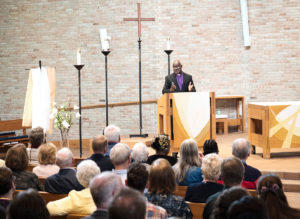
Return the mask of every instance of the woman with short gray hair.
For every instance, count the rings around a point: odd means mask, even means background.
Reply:
[[[185,200],[187,201],[201,203],[205,203],[208,197],[224,189],[224,187],[222,184],[218,184],[217,181],[218,180],[221,173],[221,168],[222,158],[218,155],[214,153],[213,153],[206,155],[202,160],[202,167],[201,167],[204,179],[203,182],[196,183],[189,186],[186,193]]]
[[[90,160],[84,160],[79,164],[77,168],[77,172],[76,176],[80,184],[86,188],[84,190],[78,191],[73,190],[69,193],[67,197],[56,201],[48,202],[47,207],[51,216],[73,214],[78,214],[89,215],[97,209],[93,201],[90,191],[89,187],[89,183],[96,175],[100,174],[100,169],[94,161]]]
[[[133,146],[131,154],[132,159],[136,162],[146,162],[148,158],[149,153],[148,150],[147,146],[144,143],[140,142],[138,143],[137,143]]]

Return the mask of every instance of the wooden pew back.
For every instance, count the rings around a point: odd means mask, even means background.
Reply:
[[[174,192],[174,195],[182,197],[184,200],[186,192],[187,188],[187,186],[179,186],[177,185]]]
[[[38,191],[38,192],[42,197],[45,201],[46,204],[51,201],[53,201],[61,199],[67,197],[68,194],[54,194],[42,191]],[[19,192],[25,191],[23,190],[16,190],[14,194],[15,197]]]
[[[203,217],[203,213],[205,205],[205,203],[197,203],[187,202],[193,214],[193,219],[202,219]]]

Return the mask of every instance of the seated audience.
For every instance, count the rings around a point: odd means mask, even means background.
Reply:
[[[227,218],[234,219],[268,219],[266,207],[262,201],[255,197],[249,196],[245,196],[238,200],[234,201],[229,207],[228,211],[227,212]]]
[[[56,163],[59,167],[60,169],[58,173],[46,178],[45,183],[45,191],[50,192],[48,193],[62,194],[66,194],[70,192],[72,190],[81,191],[79,190],[85,189],[83,187],[78,181],[76,177],[76,171],[73,167],[73,161],[74,163],[73,155],[70,149],[65,147],[64,147],[57,152],[56,159]]]
[[[55,145],[52,143],[42,144],[38,149],[38,157],[39,165],[33,168],[33,173],[34,173],[39,177],[43,177],[45,178],[54,174],[58,173],[59,169],[59,167],[55,164],[56,162],[56,154],[57,150]]]
[[[136,190],[142,194],[144,194],[144,191],[146,187],[146,185],[148,181],[148,172],[145,165],[139,162],[133,162],[129,167],[129,169],[127,175],[127,183],[128,187],[129,187]],[[147,201],[146,206],[146,218],[150,219],[151,218],[168,218],[168,214],[167,214],[166,210],[161,207],[154,205]]]
[[[208,197],[224,189],[224,186],[218,183],[217,182],[219,178],[221,172],[221,168],[222,158],[218,155],[214,153],[211,153],[207,155],[202,159],[202,167],[201,167],[204,179],[203,182],[201,182],[189,185],[186,192],[185,200],[191,202],[201,203],[205,203]]]
[[[112,149],[110,153],[110,158],[114,166],[113,172],[114,172],[121,177],[124,185],[127,178],[127,174],[128,168],[131,162],[130,149],[127,144],[119,143],[112,148]]]
[[[227,217],[227,213],[228,209],[233,202],[240,199],[245,196],[249,196],[249,193],[243,188],[239,186],[235,186],[233,187],[232,187],[223,191],[222,194],[220,194],[216,201],[214,205],[214,208],[212,214],[212,219],[222,219]]]
[[[170,140],[168,135],[158,135],[158,136],[154,138],[151,144],[151,146],[156,152],[157,153],[148,157],[147,163],[151,165],[156,159],[163,158],[169,161],[170,165],[172,166],[176,164],[177,160],[177,158],[169,156],[168,155],[168,154],[170,150]]]
[[[143,196],[138,192],[132,189],[128,188],[123,188],[114,198],[110,204],[109,207],[109,219],[143,219],[145,218],[146,208],[146,202]]]
[[[90,185],[90,189],[93,200],[97,208],[97,210],[93,212],[90,216],[83,218],[87,219],[108,218],[108,206],[111,201],[115,195],[116,194],[123,188],[123,183],[120,177],[114,173],[106,171],[106,172],[100,174],[96,176],[91,180]]]
[[[192,218],[193,216],[189,206],[184,200],[184,199],[178,196],[173,195],[176,187],[175,175],[174,171],[167,160],[161,158],[154,161],[151,168],[149,176],[149,191],[146,195],[148,201],[163,208],[167,211],[169,217],[175,217]]]
[[[5,209],[7,208],[13,198],[13,194],[15,190],[15,186],[13,181],[14,177],[12,172],[9,168],[5,167],[0,167],[0,206],[1,206]]]
[[[244,178],[242,184],[243,187],[249,189],[256,189],[257,179],[261,176],[261,172],[257,169],[253,167],[246,164],[246,161],[250,155],[251,151],[251,145],[249,141],[243,138],[239,138],[234,141],[232,145],[232,155],[233,155],[241,160],[245,168]]]
[[[45,202],[37,191],[33,189],[27,189],[29,190],[19,192],[13,200],[8,208],[7,215],[8,213],[8,219],[50,219],[50,216],[45,204]]]
[[[138,142],[140,143],[137,143],[133,146],[131,154],[132,160],[135,162],[146,162],[148,158],[149,152],[148,153],[148,148],[144,143]]]
[[[257,186],[257,192],[259,196],[259,197],[265,204],[267,208],[269,218],[271,219],[294,218],[300,218],[300,210],[298,209],[293,208],[289,206],[287,199],[283,191],[282,183],[280,179],[277,175],[271,173],[262,176],[259,178]]]
[[[105,152],[105,156],[109,156],[110,154],[111,149],[118,143],[120,143],[120,128],[114,125],[108,125],[104,130],[104,135],[107,139],[108,143],[108,149],[106,153]]]
[[[181,186],[187,186],[193,183],[198,183],[203,181],[203,178],[201,168],[201,161],[196,142],[192,139],[187,139],[182,142],[180,149],[180,157],[177,163],[174,167],[174,168],[176,179],[177,184]]]
[[[217,154],[219,153],[218,146],[217,142],[213,139],[208,139],[210,140],[206,140],[204,143],[203,148],[203,154],[204,156],[211,153],[215,153]]]
[[[77,170],[76,176],[80,184],[86,188],[80,191],[72,190],[68,195],[68,196],[62,199],[50,202],[46,205],[49,211],[51,216],[59,215],[74,214],[78,214],[89,215],[97,209],[93,201],[89,187],[90,182],[96,175],[100,174],[100,169],[94,161],[90,160],[84,160],[78,165]]]
[[[12,147],[7,151],[5,163],[7,167],[11,169],[15,178],[16,178],[14,184],[15,182],[16,189],[21,190],[25,190],[29,188],[33,188],[42,191],[44,190],[44,187],[38,178],[34,173],[27,171],[26,170],[28,166],[29,160],[25,145],[23,144],[17,144]]]
[[[35,127],[37,128],[33,128],[30,133],[29,136],[30,147],[26,149],[28,150],[27,151],[30,163],[33,164],[38,164],[38,148],[43,144],[46,142],[46,137],[44,131],[45,130],[41,127]]]
[[[235,186],[240,186],[242,182],[244,174],[244,166],[240,159],[234,157],[230,157],[228,158],[223,160],[221,166],[221,178],[224,182],[225,188],[229,188]],[[209,219],[212,214],[213,209],[216,201],[219,195],[223,193],[220,191],[212,195],[207,199],[205,207],[203,213],[203,219]]]
[[[107,171],[111,171],[114,167],[109,157],[104,156],[108,149],[108,144],[107,139],[106,137],[102,135],[97,135],[93,140],[92,144],[92,148],[94,153],[87,159],[93,160],[99,167],[101,171],[102,172]]]

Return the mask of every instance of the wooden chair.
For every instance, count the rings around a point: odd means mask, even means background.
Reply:
[[[38,165],[34,164],[29,163],[27,168],[26,169],[27,171],[32,172],[33,168],[37,166]]]
[[[186,192],[187,188],[187,186],[181,186],[177,185],[175,189],[174,194],[183,198],[184,200]]]
[[[75,157],[74,160],[74,165],[76,168],[78,164],[82,161],[86,159],[87,158],[83,158]]]
[[[254,197],[258,197],[257,192],[255,189],[247,189],[247,190],[250,194],[250,195]]]
[[[46,204],[51,201],[53,201],[61,199],[67,197],[68,194],[54,194],[42,191],[38,191],[39,193],[45,201]],[[15,197],[19,192],[25,191],[23,190],[16,190],[14,194]]]
[[[44,177],[38,177],[42,184],[45,185],[45,182],[46,178]]]
[[[187,203],[189,206],[191,210],[193,215],[193,219],[202,219],[203,217],[203,213],[205,205],[205,203],[197,203],[187,202]]]

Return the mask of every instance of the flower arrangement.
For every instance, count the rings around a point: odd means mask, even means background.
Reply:
[[[68,141],[67,139],[69,131],[73,123],[73,114],[71,106],[71,105],[68,100],[65,104],[60,106],[60,108],[58,108],[56,103],[54,102],[51,112],[50,117],[52,119],[54,119],[54,126],[55,128],[60,130],[62,146],[68,146]],[[76,110],[80,109],[79,108],[78,106],[74,105],[73,109]],[[80,117],[80,115],[78,111],[76,114],[76,118]]]

